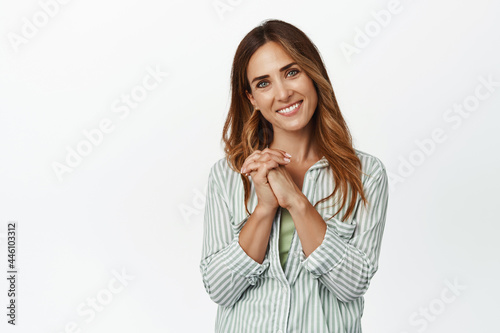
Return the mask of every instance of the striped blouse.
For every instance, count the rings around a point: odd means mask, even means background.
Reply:
[[[362,181],[368,204],[365,208],[358,194],[354,213],[344,221],[340,221],[346,212],[349,200],[339,214],[330,219],[340,206],[332,204],[336,201],[341,202],[340,190],[335,196],[315,207],[327,224],[326,234],[321,244],[306,258],[303,252],[298,234],[294,230],[285,269],[280,266],[279,244],[281,209],[277,210],[271,231],[269,243],[263,263],[259,264],[246,254],[239,244],[239,232],[249,217],[245,211],[243,183],[239,174],[230,168],[225,158],[219,160],[210,168],[204,218],[202,255],[200,269],[204,286],[210,298],[218,305],[214,332],[235,333],[285,332],[304,333],[349,333],[362,332],[361,322],[364,306],[364,296],[372,278],[377,270],[388,201],[388,180],[385,166],[378,158],[356,149],[354,149],[362,164]],[[334,179],[325,156],[309,168],[305,174],[302,191],[312,204],[331,194],[334,187]],[[250,176],[251,192],[248,208],[252,213],[258,203],[253,183]]]

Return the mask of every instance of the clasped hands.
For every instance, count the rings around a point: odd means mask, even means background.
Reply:
[[[297,186],[285,166],[290,163],[291,156],[282,150],[266,148],[263,151],[257,150],[247,157],[242,166],[241,173],[247,176],[252,176],[259,205],[266,207],[273,210],[279,206],[289,210],[304,197],[302,192]]]

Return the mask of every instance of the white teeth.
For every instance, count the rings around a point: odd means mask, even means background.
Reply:
[[[300,104],[302,102],[297,102],[296,104],[292,105],[292,106],[276,112],[280,113],[284,114],[289,113],[296,109]]]

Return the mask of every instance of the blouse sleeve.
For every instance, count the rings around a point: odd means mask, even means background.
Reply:
[[[388,180],[387,173],[383,164],[379,162],[380,168],[364,187],[365,195],[368,201],[366,209],[362,202],[354,214],[352,224],[345,223],[335,218],[325,221],[327,225],[326,233],[323,241],[302,263],[305,268],[342,302],[348,302],[363,296],[367,290],[372,277],[378,269],[378,262],[385,223],[388,200]],[[356,236],[352,237],[353,233],[357,227],[358,231]]]
[[[232,217],[217,178],[216,165],[210,171],[208,181],[207,194],[204,218],[202,257],[200,264],[200,269],[205,289],[213,301],[222,306],[231,306],[235,304],[249,287],[256,284],[259,277],[269,266],[269,260],[267,254],[262,264],[260,264],[247,255],[239,244],[239,230],[234,232]],[[244,220],[239,222],[239,226],[243,225],[249,217],[248,215]]]

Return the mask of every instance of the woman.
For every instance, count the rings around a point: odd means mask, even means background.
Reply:
[[[279,20],[268,20],[248,33],[238,46],[233,62],[231,79],[232,99],[223,134],[226,157],[215,163],[209,173],[205,215],[202,258],[200,266],[205,288],[211,299],[219,305],[216,320],[216,332],[361,332],[361,318],[364,306],[364,295],[377,268],[388,200],[388,183],[385,167],[378,158],[353,148],[351,136],[337,104],[331,83],[319,53],[307,36],[295,26]]]

